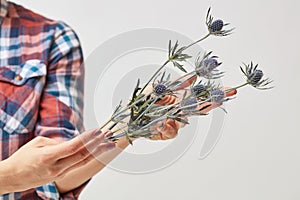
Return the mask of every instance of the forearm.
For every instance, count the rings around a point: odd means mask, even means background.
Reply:
[[[55,181],[57,187],[60,193],[65,193],[70,191],[78,187],[95,175],[105,167],[107,163],[111,161],[121,153],[129,144],[127,140],[123,137],[118,140],[116,144],[116,148],[110,151],[101,154],[99,157],[95,158],[91,161],[85,165],[74,170],[68,173],[62,178],[58,180]]]
[[[9,167],[6,163],[6,161],[1,161],[0,164],[0,194],[4,194],[8,193],[13,192],[17,189],[15,187],[14,189],[14,184],[12,182],[15,177],[13,177],[12,173]]]

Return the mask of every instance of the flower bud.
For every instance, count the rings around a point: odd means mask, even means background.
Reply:
[[[221,31],[224,25],[223,21],[221,20],[216,20],[210,25],[209,29],[210,27],[211,32],[216,32]]]
[[[255,86],[256,85],[257,85],[262,78],[263,76],[263,72],[260,70],[254,70],[248,77],[248,81],[250,84]]]
[[[198,84],[196,85],[192,88],[192,92],[193,92],[195,96],[197,96],[204,92],[206,89],[206,87],[202,84]]]
[[[211,101],[216,103],[220,103],[224,101],[223,100],[225,96],[225,95],[224,91],[223,91],[219,89],[214,89],[216,90],[212,90],[210,94],[211,98]]]
[[[164,84],[157,84],[154,89],[155,93],[158,95],[164,94],[166,92],[167,88]]]

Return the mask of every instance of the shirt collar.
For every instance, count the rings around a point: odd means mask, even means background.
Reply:
[[[1,8],[0,9],[0,23],[2,23],[4,17],[5,18],[7,16],[8,10],[8,2],[5,0],[0,0],[1,1],[0,4]]]

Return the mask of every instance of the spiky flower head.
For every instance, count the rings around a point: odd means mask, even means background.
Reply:
[[[203,58],[200,54],[197,58],[195,63],[196,69],[196,73],[199,77],[203,77],[209,79],[214,79],[222,77],[223,73],[218,70],[217,67],[221,65],[223,63],[219,63],[217,60],[218,57],[216,56],[211,56],[210,58],[210,54],[213,52],[209,52],[209,53],[204,55],[204,57]]]
[[[214,89],[216,90],[212,90],[210,93],[210,97],[212,102],[218,103],[222,103],[225,97],[225,92],[219,89]]]
[[[217,20],[213,21],[209,28],[211,31],[212,32],[216,32],[221,31],[224,25],[224,22],[223,21],[219,19],[220,20]]]
[[[192,92],[195,96],[199,96],[200,95],[206,91],[206,86],[200,83],[192,87]]]
[[[240,68],[242,72],[246,77],[247,79],[247,83],[258,89],[270,89],[274,87],[265,87],[268,85],[273,81],[268,78],[264,79],[263,78],[264,75],[262,70],[256,69],[258,68],[258,64],[254,65],[252,62],[249,64],[244,64],[244,68],[240,67]]]
[[[251,85],[257,85],[262,78],[263,76],[263,72],[261,70],[257,70],[257,69],[253,71],[249,76],[248,80]]]
[[[170,87],[169,87],[171,82],[170,80],[171,74],[166,74],[166,71],[162,72],[164,73],[159,73],[155,76],[153,81],[152,83],[153,93],[158,96],[161,95],[163,95],[169,92],[170,92]]]
[[[215,59],[218,57],[213,57],[205,59],[203,63],[206,68],[210,71],[214,70],[214,69],[220,65],[222,63],[217,63],[219,62]]]
[[[167,86],[161,83],[159,84],[157,84],[154,88],[154,90],[155,94],[160,95],[164,94],[166,92],[167,88]]]
[[[229,25],[229,23],[224,23],[222,19],[214,20],[214,19],[210,13],[211,8],[210,7],[207,13],[206,19],[206,23],[209,33],[213,35],[220,36],[226,36],[231,34],[234,29],[234,28],[226,30],[224,30],[224,27]]]

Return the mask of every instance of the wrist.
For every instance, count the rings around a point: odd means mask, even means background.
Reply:
[[[13,184],[11,183],[12,181],[12,177],[14,177],[13,172],[13,171],[9,165],[7,160],[4,160],[0,162],[0,194],[4,194],[9,193],[14,191]]]
[[[123,137],[119,138],[116,142],[116,146],[121,149],[124,150],[127,146],[131,145],[130,144],[126,137]]]

